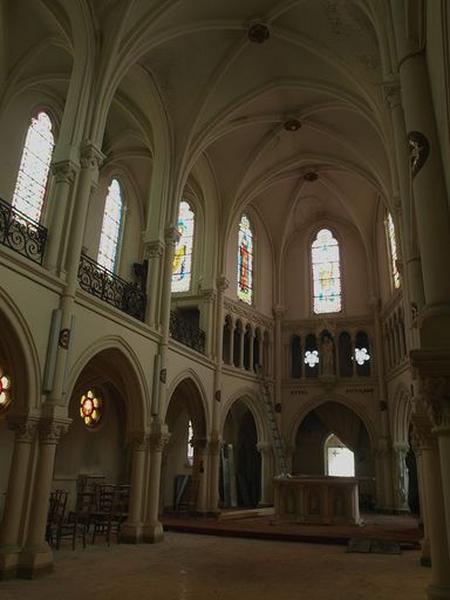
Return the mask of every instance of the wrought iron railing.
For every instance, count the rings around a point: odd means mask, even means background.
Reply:
[[[128,314],[144,322],[147,298],[145,292],[136,284],[132,284],[123,279],[102,266],[88,256],[82,254],[80,261],[78,273],[79,284],[82,289]]]
[[[0,243],[8,247],[38,264],[42,264],[47,237],[47,229],[0,198]]]
[[[172,338],[189,347],[201,353],[205,353],[205,332],[193,323],[175,311],[171,311],[170,318],[170,334]]]

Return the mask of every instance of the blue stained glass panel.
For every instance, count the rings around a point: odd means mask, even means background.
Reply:
[[[195,222],[195,215],[189,203],[183,200],[180,204],[177,227],[180,233],[180,238],[176,245],[172,271],[172,284],[171,286],[172,292],[180,292],[189,291],[191,282],[192,266],[192,258]]]

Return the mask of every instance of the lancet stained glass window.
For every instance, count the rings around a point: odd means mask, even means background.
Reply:
[[[251,305],[253,297],[253,257],[254,245],[253,234],[250,222],[247,216],[243,214],[239,224],[238,247],[238,283],[237,290],[238,298],[244,302]]]
[[[338,312],[341,310],[341,286],[340,265],[339,246],[337,241],[333,236],[330,230],[326,229],[321,229],[317,234],[312,246],[313,291],[314,303],[314,314]]]
[[[195,215],[190,205],[187,201],[183,200],[180,204],[177,227],[180,233],[180,238],[176,245],[172,273],[172,284],[171,286],[172,292],[180,292],[189,291],[191,282],[193,243],[194,237]]]
[[[193,438],[194,434],[192,422],[193,421],[189,420],[188,425],[188,439],[186,452],[186,456],[188,465],[192,466],[194,461],[194,455]]]
[[[40,112],[31,119],[31,123],[28,129],[23,150],[17,179],[12,201],[12,206],[24,213],[30,218],[36,221],[40,220],[44,201],[50,165],[54,146],[54,139],[51,120],[45,112]]]
[[[123,203],[121,186],[118,180],[114,178],[109,186],[105,204],[100,241],[97,262],[112,272],[116,271],[119,247],[119,243],[121,234],[123,217]]]
[[[400,286],[400,274],[398,270],[398,256],[396,236],[394,223],[392,217],[392,216],[389,212],[386,219],[386,226],[387,234],[389,242],[389,251],[391,262],[391,268],[392,278],[395,289],[398,289]]]

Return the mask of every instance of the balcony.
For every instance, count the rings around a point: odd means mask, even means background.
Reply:
[[[183,315],[181,311],[177,310],[175,311],[171,311],[169,328],[171,337],[181,343],[200,353],[205,353],[205,332],[201,329],[195,321]]]
[[[79,286],[85,291],[115,307],[129,315],[141,321],[145,321],[145,314],[147,298],[145,293],[138,284],[132,284],[128,282],[102,266],[89,257],[83,254],[80,260],[78,274]]]
[[[0,198],[0,243],[6,246],[36,263],[42,265],[47,237],[47,229],[35,221],[31,219],[8,203]]]

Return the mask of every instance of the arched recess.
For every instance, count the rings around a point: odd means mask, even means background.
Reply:
[[[202,387],[196,379],[190,374],[185,374],[178,377],[169,390],[168,402],[163,413],[170,435],[170,440],[164,451],[161,480],[161,510],[172,511],[186,510],[203,512],[205,508],[206,481],[207,473],[205,453],[208,433],[208,424],[205,397]]]
[[[8,399],[4,406],[0,406],[0,522],[3,514],[4,502],[7,489],[11,462],[14,446],[14,432],[8,428],[8,419],[23,417],[36,413],[40,402],[40,367],[37,353],[32,335],[21,312],[4,291],[0,288],[0,321],[1,327],[0,350],[0,368],[1,376],[6,377],[11,386],[7,389]]]
[[[361,509],[366,511],[374,509],[376,505],[375,470],[375,463],[373,438],[366,420],[356,411],[346,403],[332,398],[327,398],[303,409],[300,418],[296,420],[295,435],[292,439],[292,445],[294,449],[293,464],[293,474],[326,476],[326,468],[325,445],[331,434],[335,435],[342,444],[354,453],[355,461],[355,475],[359,480],[359,492]]]
[[[394,444],[409,444],[409,434],[411,414],[412,409],[411,402],[411,396],[406,386],[407,385],[400,385],[397,389],[394,398],[391,427],[392,437]]]
[[[221,506],[225,508],[240,506],[249,508],[257,506],[262,500],[263,493],[262,458],[260,450],[267,445],[268,438],[264,425],[263,417],[253,394],[243,393],[242,395],[236,394],[227,403],[222,415],[223,419],[221,429],[222,444],[220,454],[219,493]]]
[[[53,484],[55,488],[63,488],[69,490],[69,507],[75,506],[78,491],[96,483],[102,483],[128,486],[131,480],[131,464],[132,450],[130,442],[133,432],[145,432],[147,410],[146,403],[147,393],[139,366],[131,351],[123,341],[112,338],[97,345],[78,360],[71,374],[67,410],[72,422],[66,435],[62,437],[57,449]],[[89,423],[84,421],[80,412],[89,393],[97,399],[99,405],[97,409],[100,418]]]

